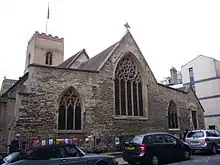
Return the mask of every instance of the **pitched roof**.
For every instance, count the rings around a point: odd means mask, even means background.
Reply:
[[[186,91],[187,93],[188,88],[189,87],[182,84],[176,84],[174,85],[169,86],[169,87],[183,91]]]
[[[4,79],[2,82],[1,92],[3,93],[7,91],[17,80],[9,79]]]
[[[187,92],[188,92],[190,88],[191,90],[198,101],[199,104],[203,110],[204,113],[205,111],[198,97],[199,96],[197,96],[195,91],[191,85],[188,85],[187,88]]]
[[[90,70],[97,71],[98,69],[108,56],[114,49],[118,44],[120,42],[117,42],[106,49],[89,60],[80,66],[79,69],[88,70]]]
[[[106,62],[114,52],[124,40],[125,39],[128,37],[132,39],[134,42],[134,43],[140,52],[142,55],[142,53],[136,42],[133,37],[129,30],[127,30],[127,31],[123,37],[117,42],[103,51],[86,62],[79,67],[78,69],[80,69],[92,71],[100,71],[102,67],[103,67]],[[157,81],[151,69],[150,70],[150,71],[155,81]],[[147,64],[149,68],[150,68],[148,64]]]
[[[63,68],[67,68],[72,65],[77,58],[82,54],[85,54],[88,58],[89,60],[89,58],[85,50],[86,49],[81,50],[66,60],[64,61],[60,64],[57,66]]]
[[[167,88],[173,90],[185,93],[187,93],[187,91],[179,89],[180,88],[173,88],[167,85],[162,84],[157,82],[157,85]]]
[[[179,89],[177,90],[187,91],[188,90],[187,87],[181,87],[176,89]]]
[[[5,91],[0,97],[0,98],[3,97],[10,91],[14,88],[21,82],[27,80],[29,73],[28,72],[26,73],[21,77],[20,76],[18,81],[17,79],[14,84],[11,86],[10,87],[10,88]]]
[[[200,57],[203,57],[211,59],[216,61],[220,61],[216,59],[215,58],[204,55],[198,55],[198,56],[191,60],[185,64],[180,67],[182,67],[186,66],[186,65]]]

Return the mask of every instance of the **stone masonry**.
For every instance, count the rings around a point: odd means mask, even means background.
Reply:
[[[158,131],[163,131],[180,134],[184,132],[184,129],[188,128],[192,129],[190,110],[190,104],[193,104],[196,109],[198,125],[199,128],[204,128],[204,122],[203,109],[199,101],[191,87],[189,87],[184,91],[171,88],[157,83],[157,82],[150,68],[132,36],[128,31],[125,36],[121,39],[113,51],[101,62],[98,69],[93,69],[89,70],[64,68],[53,66],[47,66],[36,64],[29,65],[28,72],[28,78],[23,82],[24,90],[17,94],[17,108],[12,109],[16,112],[15,122],[11,130],[13,133],[20,133],[24,139],[57,137],[61,138],[84,137],[91,135],[99,136],[103,141],[100,143],[105,143],[105,137],[113,137],[121,135],[133,135],[143,133]],[[128,53],[132,54],[142,70],[145,91],[143,97],[146,103],[144,109],[147,115],[143,118],[119,117],[115,117],[114,98],[114,72],[119,60]],[[83,123],[83,127],[82,132],[78,132],[60,133],[57,129],[57,123],[59,100],[64,90],[71,86],[74,87],[80,95],[82,107]],[[177,104],[179,129],[168,129],[168,106],[171,99]]]

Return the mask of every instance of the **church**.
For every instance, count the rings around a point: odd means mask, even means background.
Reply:
[[[84,139],[91,135],[100,138],[103,147],[106,142],[106,137],[114,137],[124,135],[132,135],[149,132],[164,131],[179,135],[183,133],[185,129],[200,129],[204,128],[204,110],[199,101],[193,89],[189,86],[179,89],[174,89],[158,83],[155,78],[150,68],[141,51],[129,30],[128,29],[124,36],[117,42],[113,44],[92,58],[90,58],[85,49],[83,49],[64,61],[64,39],[43,33],[35,32],[28,43],[27,49],[24,75],[16,81],[1,95],[0,102],[0,145],[7,145],[15,134],[19,133],[22,139],[27,141],[31,139],[66,138],[71,138],[76,137]]]

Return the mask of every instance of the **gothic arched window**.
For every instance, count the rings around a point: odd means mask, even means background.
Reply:
[[[82,123],[81,118],[81,109],[80,98],[78,94],[74,88],[72,86],[65,91],[64,92],[61,98],[59,106],[58,123],[58,130],[81,130],[82,125],[80,124]]]
[[[197,116],[198,115],[197,112],[197,107],[194,103],[190,103],[189,105],[190,119],[190,123],[192,128],[194,129],[198,129],[198,125]]]
[[[193,128],[196,129],[198,128],[197,121],[197,115],[196,111],[192,110],[191,113],[192,120]]]
[[[52,65],[52,53],[51,52],[47,52],[46,55],[45,60],[45,64],[48,65]]]
[[[143,103],[143,99],[142,92],[143,94],[142,81],[141,76],[139,68],[135,65],[135,63],[132,59],[132,55],[126,55],[125,57],[120,60],[116,68],[115,73],[114,85],[115,93],[115,115],[118,116],[144,116]]]
[[[172,100],[171,100],[169,104],[168,111],[168,125],[170,129],[174,129],[178,128],[178,116],[176,103]]]
[[[28,66],[31,62],[31,54],[29,52],[28,57]]]

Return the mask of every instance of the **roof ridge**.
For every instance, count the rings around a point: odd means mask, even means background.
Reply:
[[[209,58],[213,60],[220,61],[212,57],[205,55],[203,55],[201,54],[197,56],[191,60],[188,61],[188,62],[181,66],[182,67],[186,66],[188,64],[193,61],[202,56],[203,57]]]
[[[109,58],[114,52],[120,44],[122,41],[127,35],[128,34],[130,34],[130,32],[128,29],[125,34],[124,34],[122,38],[121,36],[121,39],[117,42],[116,42],[114,47],[111,51],[110,53],[109,51],[109,53],[101,64],[98,68],[98,70],[99,72]]]
[[[76,59],[83,51],[85,49],[80,50],[77,54],[76,52],[76,55],[70,62],[67,66],[68,67],[72,65],[72,64]]]
[[[109,56],[113,55],[112,54],[119,45],[120,43],[120,41],[119,41],[115,43],[113,48],[110,52],[102,63],[98,68],[98,71],[100,71],[102,67],[103,67],[105,63],[109,58]],[[113,46],[113,45],[112,44],[112,46]]]
[[[112,47],[119,42],[119,41],[111,45],[96,55],[91,58],[91,59],[106,51],[108,49]]]
[[[3,93],[2,94],[0,97],[1,98],[5,96],[5,94],[6,94],[12,89],[20,82],[27,79],[25,78],[28,78],[29,74],[29,72],[26,72],[22,77],[18,77],[20,78],[8,89]]]
[[[75,57],[79,54],[79,52],[83,51],[84,49],[81,50],[76,53],[74,55],[71,56],[70,57],[58,65],[57,67],[67,67],[69,65],[70,62],[74,62],[72,60],[75,59]],[[72,58],[74,58],[72,59]],[[66,63],[68,63],[66,64]],[[71,61],[70,60],[71,60]]]
[[[102,51],[94,56],[90,59],[84,63],[78,68],[80,69],[93,70],[97,71],[100,66],[105,59],[106,57],[112,50],[118,42],[117,42],[113,44]]]

